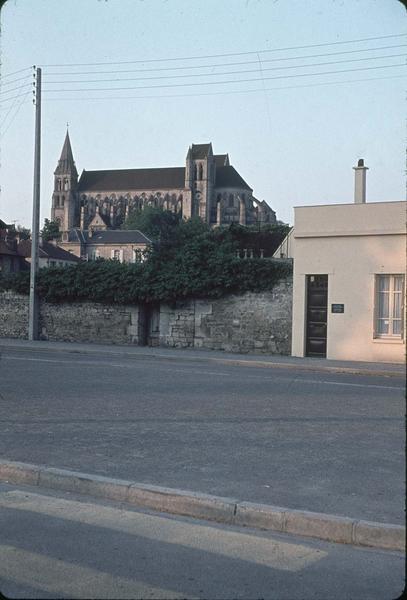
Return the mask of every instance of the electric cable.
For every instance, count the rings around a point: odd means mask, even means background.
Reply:
[[[302,88],[351,83],[375,81],[383,80],[404,78],[404,75],[396,75],[392,76],[355,79],[338,81],[324,82],[267,88],[258,88],[250,90],[226,90],[214,92],[201,92],[178,94],[131,96],[106,96],[96,97],[92,96],[56,98],[43,98],[44,102],[66,101],[99,100],[119,100],[142,99],[155,99],[178,98],[190,97],[211,96],[253,93],[273,91],[278,90],[293,89]]]
[[[258,67],[257,69],[250,69],[235,71],[226,71],[215,73],[182,74],[180,75],[164,75],[148,77],[132,78],[110,78],[106,79],[78,80],[49,81],[43,82],[49,84],[82,83],[116,82],[123,81],[143,81],[152,80],[173,79],[197,77],[213,77],[225,75],[238,75],[248,73],[254,73],[259,71]],[[301,65],[294,65],[275,67],[268,67],[264,68],[261,66],[261,71],[267,71],[291,69],[298,69],[302,68],[341,64],[345,63],[375,60],[381,60],[389,58],[393,58],[406,57],[405,53],[371,58],[367,57],[355,59],[348,59],[340,61],[333,61]],[[258,61],[258,64],[262,65],[262,61]]]
[[[34,67],[30,66],[10,73],[4,74],[1,75],[1,78],[6,78],[24,71],[29,70],[33,68]]]
[[[0,91],[0,94],[5,94],[21,89],[21,87],[31,86],[32,88],[32,83],[26,82],[28,83],[23,84],[23,86],[17,86],[17,87],[2,91]]]
[[[191,65],[172,67],[155,67],[147,69],[137,69],[93,71],[59,72],[45,72],[44,77],[58,75],[64,76],[69,75],[89,75],[131,73],[138,73],[162,71],[189,70],[203,68],[214,68],[226,66],[237,66],[253,64],[259,64],[257,59],[252,61],[243,61],[201,65]],[[406,47],[407,44],[397,44],[399,45],[381,46],[382,47],[327,53],[291,57],[285,57],[269,59],[261,59],[262,64],[263,63],[297,60],[303,60],[309,58],[317,58],[322,57],[364,52],[380,50]]]
[[[75,92],[78,91],[101,91],[143,89],[171,88],[176,87],[206,86],[213,85],[224,85],[240,83],[248,83],[262,80],[264,78],[249,78],[251,79],[229,80],[217,82],[197,82],[174,84],[141,86],[121,87],[95,88],[60,89],[49,89],[44,91],[48,93]],[[354,72],[399,67],[405,67],[406,63],[397,63],[395,64],[372,67],[364,67],[353,69],[348,69],[332,71],[327,71],[316,73],[306,73],[291,75],[282,75],[270,77],[265,77],[264,80],[286,79],[291,78],[312,77],[332,74]]]
[[[128,64],[175,61],[184,60],[194,60],[202,58],[216,58],[230,56],[240,56],[254,54],[301,49],[330,46],[353,43],[358,43],[382,39],[405,37],[407,33],[397,34],[364,38],[353,40],[348,40],[307,45],[287,47],[269,49],[267,50],[258,50],[242,52],[216,54],[210,55],[188,56],[172,58],[151,59],[128,61],[120,61],[84,63],[46,64],[40,65],[43,67],[58,67],[81,66],[85,66],[117,64]]]

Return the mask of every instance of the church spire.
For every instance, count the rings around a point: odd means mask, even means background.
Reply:
[[[68,130],[67,130],[65,139],[61,154],[55,174],[62,173],[69,173],[77,177],[77,172],[73,156]]]

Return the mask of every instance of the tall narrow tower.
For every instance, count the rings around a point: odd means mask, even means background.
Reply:
[[[192,188],[192,216],[200,216],[203,221],[209,223],[210,221],[210,210],[212,203],[214,183],[215,181],[215,163],[213,154],[212,145],[210,144],[192,144],[187,156],[186,173],[188,176],[188,181]]]
[[[60,158],[56,169],[54,173],[54,190],[52,198],[51,219],[59,222],[60,231],[68,231],[76,225],[79,218],[79,213],[77,189],[78,185],[78,175],[73,157],[68,131],[67,131]]]

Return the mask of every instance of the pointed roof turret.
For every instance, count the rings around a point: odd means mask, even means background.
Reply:
[[[67,130],[65,139],[58,165],[56,169],[55,174],[70,173],[77,177],[77,172],[73,156],[68,130]]]

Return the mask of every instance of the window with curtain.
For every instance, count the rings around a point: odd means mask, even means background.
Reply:
[[[403,333],[403,310],[404,276],[400,274],[393,275],[376,275],[376,302],[375,337],[384,337],[401,338]]]

